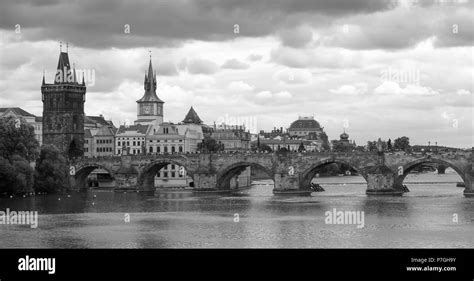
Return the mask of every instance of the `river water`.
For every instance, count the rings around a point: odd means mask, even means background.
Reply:
[[[405,182],[411,191],[400,197],[370,197],[365,195],[366,184],[363,178],[352,176],[322,178],[314,179],[325,188],[325,192],[314,193],[309,197],[282,197],[272,195],[272,181],[260,181],[245,193],[238,195],[198,195],[190,193],[157,193],[153,196],[131,193],[124,194],[105,191],[94,191],[86,193],[73,193],[69,196],[48,195],[23,198],[0,198],[0,210],[37,211],[39,215],[37,229],[24,225],[0,224],[0,248],[199,248],[203,247],[222,248],[383,248],[405,248],[416,247],[429,248],[474,247],[474,198],[464,198],[463,189],[455,186],[461,179],[457,174],[449,173],[445,175],[429,174],[409,175]],[[364,228],[359,228],[354,225],[325,224],[325,212],[335,209],[343,211],[365,211]]]

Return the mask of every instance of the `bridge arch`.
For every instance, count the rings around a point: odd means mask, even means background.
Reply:
[[[238,162],[230,165],[223,169],[217,176],[217,189],[223,190],[230,189],[230,180],[244,171],[248,167],[254,167],[258,168],[262,170],[274,181],[274,175],[273,171],[269,169],[258,163],[253,162],[241,161],[243,162]]]
[[[87,177],[89,176],[91,172],[97,169],[102,169],[108,172],[113,180],[114,178],[115,180],[115,175],[113,171],[109,168],[100,164],[96,163],[87,163],[77,167],[76,166],[75,176],[74,174],[75,183],[75,187],[79,189],[87,187],[86,182]]]
[[[467,188],[468,185],[467,180],[463,171],[463,169],[454,164],[442,159],[429,157],[425,157],[427,158],[418,159],[408,163],[402,166],[403,168],[403,174],[401,175],[398,174],[398,168],[395,172],[395,176],[394,189],[402,189],[403,182],[407,176],[415,167],[428,163],[433,163],[443,165],[446,167],[449,167],[455,170],[462,179]]]
[[[141,188],[147,190],[154,190],[155,186],[154,179],[156,175],[161,169],[170,164],[173,164],[182,167],[186,170],[186,174],[192,178],[193,178],[194,171],[190,170],[187,166],[184,161],[173,159],[160,159],[153,161],[142,168],[138,178],[138,183]]]
[[[312,180],[315,176],[318,171],[318,169],[324,166],[335,163],[338,164],[343,164],[353,169],[363,177],[368,182],[368,177],[364,169],[355,164],[350,162],[343,159],[331,158],[326,158],[313,163],[305,170],[303,172],[300,177],[300,188],[308,188],[310,185]]]

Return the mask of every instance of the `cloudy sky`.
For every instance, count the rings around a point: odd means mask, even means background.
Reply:
[[[448,146],[469,147],[473,146],[473,79],[474,1],[463,0],[413,1],[381,0],[319,0],[197,1],[170,0],[166,1],[59,1],[55,0],[33,1],[12,0],[0,2],[0,107],[18,106],[36,115],[42,115],[40,87],[44,69],[47,82],[52,83],[59,54],[59,42],[69,42],[69,57],[76,67],[94,75],[88,82],[85,110],[87,115],[103,115],[117,124],[132,123],[136,118],[136,102],[143,94],[143,77],[148,65],[150,50],[158,81],[158,96],[165,101],[165,121],[180,122],[191,105],[206,123],[211,124],[215,121],[246,121],[252,129],[267,130],[275,127],[286,127],[299,116],[314,116],[332,139],[337,139],[344,129],[360,145],[380,137],[386,139],[407,135],[413,143],[426,145],[429,141]]]

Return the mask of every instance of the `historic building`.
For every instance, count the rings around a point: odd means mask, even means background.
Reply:
[[[319,123],[315,120],[313,116],[305,117],[300,116],[298,119],[292,122],[288,130],[289,137],[295,137],[302,138],[310,140],[316,140],[321,139],[321,135],[323,134],[323,127],[321,127]]]
[[[156,93],[156,75],[153,71],[152,63],[150,57],[148,72],[145,76],[144,83],[144,88],[145,92],[142,98],[136,101],[137,105],[137,119],[134,123],[137,125],[146,125],[159,124],[163,123],[163,106],[164,102],[160,99],[158,97]]]
[[[103,117],[101,118],[97,118],[86,116],[87,124],[90,126],[95,123],[95,127],[89,127],[85,129],[84,144],[84,156],[88,157],[105,156],[110,156],[115,154],[115,134],[117,130],[110,121],[106,121]],[[92,123],[91,120],[96,120],[96,122]]]
[[[84,77],[81,84],[77,80],[75,69],[71,68],[68,53],[60,51],[58,63],[54,81],[52,84],[46,84],[44,74],[41,88],[43,107],[43,143],[54,145],[64,153],[71,157],[83,155],[84,141],[84,108],[86,89]]]
[[[18,107],[11,107],[9,108],[0,108],[0,118],[4,118],[11,117],[20,118],[24,119],[27,123],[33,126],[34,128],[35,137],[41,147],[42,143],[42,117],[38,116],[36,116]]]
[[[198,144],[203,140],[202,121],[192,107],[191,107],[184,119],[181,123],[175,124],[167,122],[156,125],[150,125],[146,137],[146,151],[150,154],[176,153],[197,152]],[[155,186],[159,187],[188,186],[192,182],[192,178],[188,177],[184,169],[173,164],[170,164],[159,170],[155,178]]]
[[[139,125],[121,125],[118,129],[115,135],[115,146],[116,154],[121,155],[127,155],[134,154],[132,155],[143,154],[146,152],[145,139],[149,125],[143,125],[137,124]]]
[[[298,119],[291,123],[289,128],[285,132],[282,127],[279,129],[275,127],[271,132],[259,131],[258,140],[252,141],[252,145],[267,145],[274,151],[276,151],[284,149],[290,151],[298,151],[302,149],[306,151],[321,151],[329,148],[327,137],[323,129],[317,121],[312,116],[308,117],[299,117]]]
[[[355,141],[351,141],[349,138],[349,136],[345,131],[340,135],[340,139],[338,140],[332,140],[331,142],[332,150],[335,151],[352,151],[352,149],[356,147]]]
[[[228,125],[224,124],[216,125],[214,123],[214,127],[211,134],[211,138],[215,139],[224,151],[235,151],[250,150],[250,138],[251,140],[250,132],[248,132],[244,126],[240,125]]]

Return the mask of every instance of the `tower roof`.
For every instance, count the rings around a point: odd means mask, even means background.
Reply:
[[[192,105],[187,114],[182,122],[185,123],[201,124],[202,122],[202,121],[199,117],[195,111],[192,107]]]
[[[72,71],[67,51],[66,53],[61,51],[60,54],[58,61],[57,69],[55,77],[54,84],[77,84],[75,69],[73,70]],[[71,81],[69,81],[70,74],[71,75],[73,75]]]
[[[142,98],[138,100],[137,99],[137,103],[144,102],[152,102],[165,103],[160,99],[159,99],[156,93],[156,74],[153,73],[153,70],[151,58],[150,59],[148,70],[148,72],[145,76],[144,86],[145,92]]]

